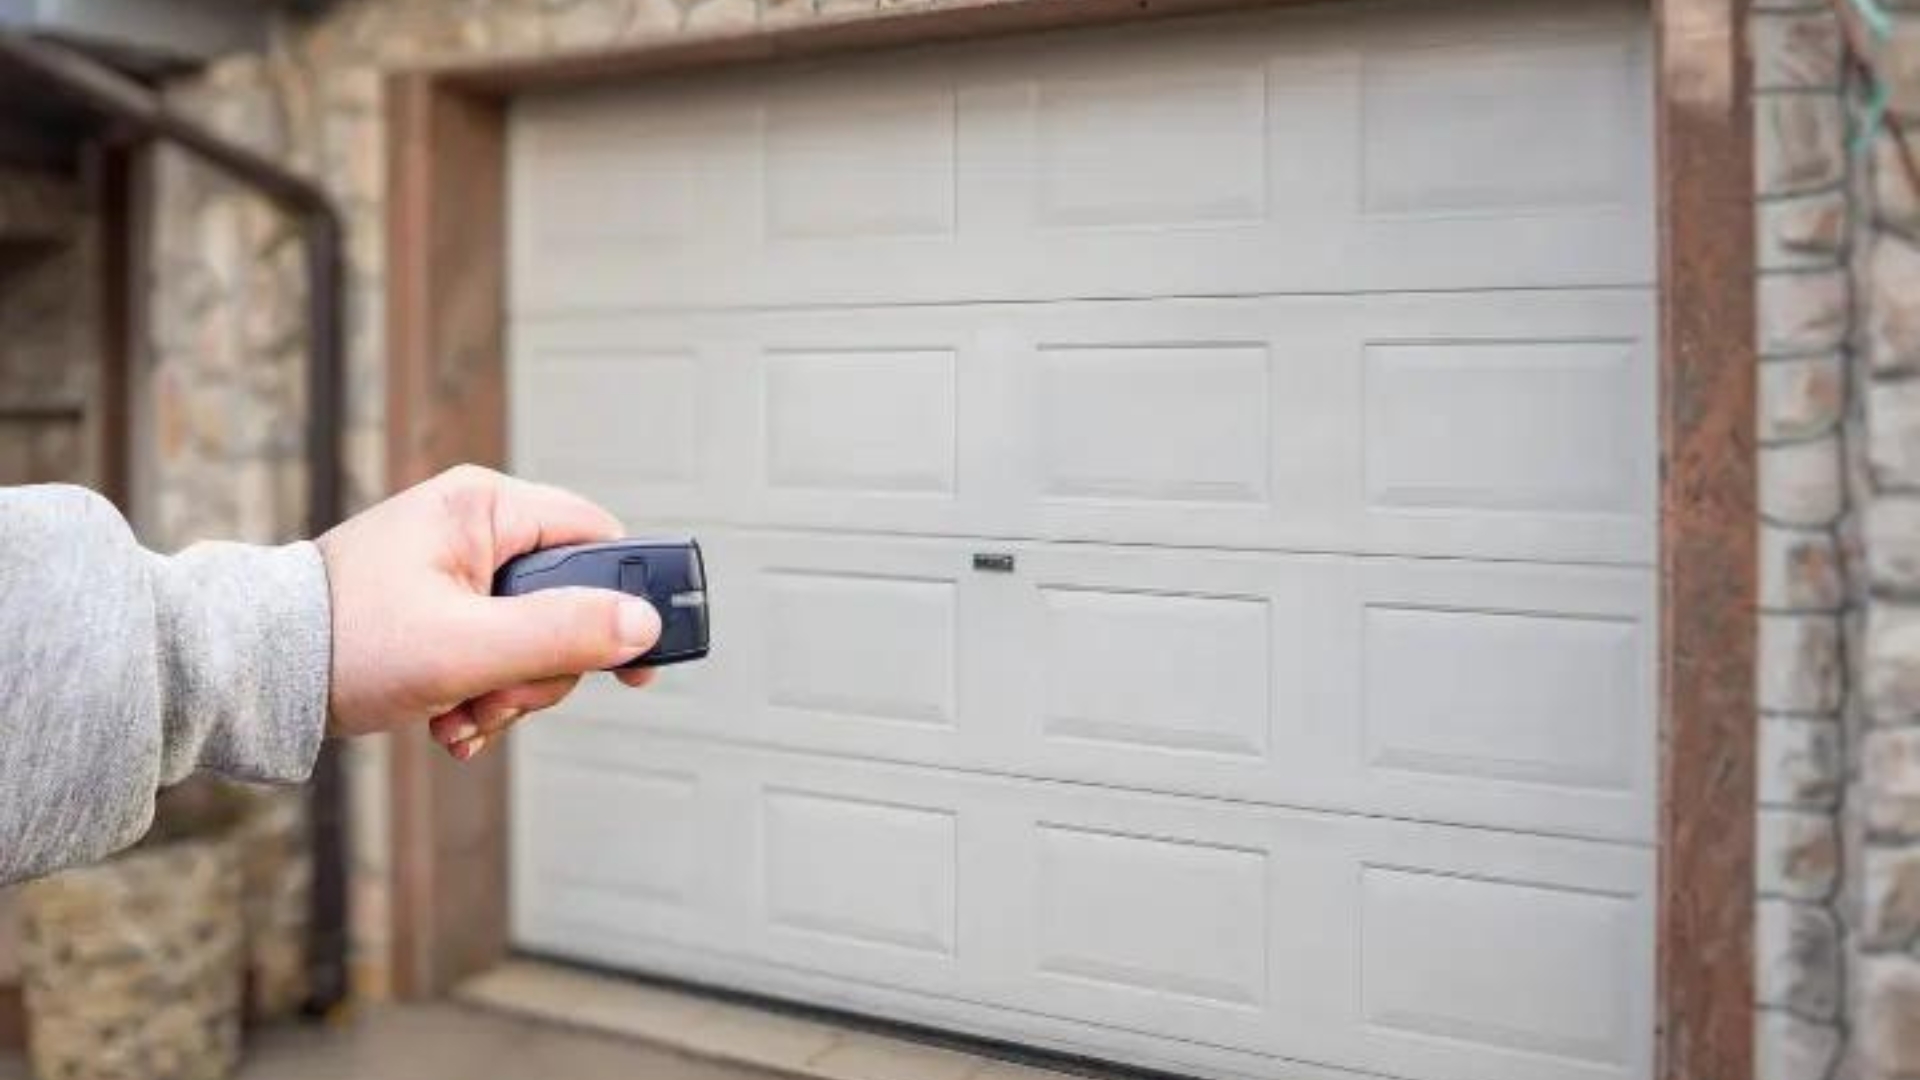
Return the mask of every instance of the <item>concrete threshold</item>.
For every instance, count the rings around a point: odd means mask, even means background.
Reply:
[[[454,999],[479,1007],[546,1022],[642,1040],[691,1056],[761,1069],[776,1075],[814,1080],[1080,1080],[1073,1074],[1045,1070],[847,1027],[541,961],[513,959],[455,988]]]

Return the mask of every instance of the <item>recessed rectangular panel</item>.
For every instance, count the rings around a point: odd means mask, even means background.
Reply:
[[[768,921],[776,926],[922,952],[952,954],[955,945],[956,903],[956,820],[948,810],[903,806],[808,792],[769,790],[764,803],[764,875]]]
[[[1623,790],[1631,787],[1633,750],[1652,723],[1640,689],[1641,625],[1624,619],[1374,606],[1365,610],[1362,671],[1363,719],[1369,764],[1376,768],[1581,788]]]
[[[779,571],[766,574],[764,627],[768,666],[767,701],[773,705],[922,723],[951,724],[955,716],[956,588],[952,581]]]
[[[867,96],[771,102],[765,110],[767,232],[779,238],[836,238],[947,234],[954,228],[956,109],[952,92],[939,90]]]
[[[1626,513],[1640,509],[1638,404],[1643,396],[1635,382],[1634,343],[1611,341],[1581,342],[1481,341],[1369,345],[1365,350],[1365,453],[1368,496],[1373,506],[1388,507]]]
[[[1038,967],[1043,972],[1159,994],[1255,1007],[1265,998],[1267,971],[1267,858],[1262,851],[1193,842],[1117,834],[1059,825],[1043,825],[1039,830]]]
[[[1624,1064],[1630,1052],[1633,981],[1642,969],[1636,930],[1637,908],[1629,896],[1374,866],[1362,870],[1360,926],[1361,1010],[1364,1023],[1379,1029],[1612,1065]]]
[[[624,479],[658,483],[692,482],[699,472],[699,375],[693,355],[675,352],[595,353],[588,355],[557,355],[537,358],[525,368],[514,405],[514,422],[524,427],[525,465],[536,473],[616,475]]]
[[[1203,344],[1154,346],[1043,346],[1039,353],[1040,383],[1033,409],[1042,452],[1043,492],[1052,497],[1247,503],[1263,502],[1268,496],[1270,431],[1269,358],[1264,345]]]
[[[868,350],[836,352],[773,352],[765,359],[766,470],[770,487],[881,493],[946,494],[954,489],[956,440],[955,354],[947,350]]]
[[[1050,736],[1129,744],[1139,748],[1259,756],[1267,749],[1271,644],[1266,601],[1256,598],[1204,597],[1097,591],[1077,588],[1049,588],[1042,591],[1045,619],[1041,666],[1045,673],[1044,730]]]
[[[1483,44],[1388,51],[1364,60],[1361,81],[1362,208],[1369,213],[1435,213],[1628,204],[1634,198],[1632,167],[1646,156],[1631,140],[1643,138],[1633,98],[1640,88],[1628,45],[1610,40],[1549,45],[1490,41]]]
[[[1043,79],[1037,89],[1040,225],[1071,226],[1198,223],[1260,218],[1265,210],[1266,113],[1264,72],[1260,69],[1146,70],[1117,78]]]
[[[698,227],[697,198],[701,185],[711,180],[710,143],[683,124],[638,122],[605,108],[589,108],[573,114],[553,109],[543,122],[516,126],[516,137],[530,141],[523,156],[542,197],[518,202],[531,215],[530,234],[538,237],[543,250],[564,250],[566,243],[641,240],[656,242],[686,240]]]
[[[623,768],[618,770],[551,759],[535,759],[527,765],[528,804],[537,817],[532,834],[546,842],[535,852],[542,881],[632,896],[652,903],[681,904],[690,896],[696,864],[695,778],[690,774]],[[576,840],[592,836],[593,857],[580,858]]]

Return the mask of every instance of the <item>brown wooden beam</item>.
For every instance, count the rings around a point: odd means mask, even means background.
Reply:
[[[1661,710],[1663,735],[1658,950],[1659,1077],[1663,1080],[1750,1080],[1754,1072],[1754,877],[1757,710],[1754,678],[1757,629],[1756,379],[1753,136],[1745,0],[1659,0],[1655,8],[1658,31],[1658,124],[1661,363]]]
[[[389,285],[388,484],[395,491],[457,464],[505,464],[505,109],[500,102],[458,92],[442,80],[416,75],[395,77],[389,84]],[[393,743],[394,987],[404,996],[432,996],[503,957],[507,933],[506,754],[488,755],[462,765],[445,756],[421,731],[396,736]]]

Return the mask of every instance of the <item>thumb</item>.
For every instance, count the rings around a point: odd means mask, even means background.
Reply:
[[[609,668],[625,662],[655,646],[661,631],[660,616],[647,600],[608,589],[556,588],[515,597],[475,598],[470,623],[462,639],[471,661],[463,699],[502,687]]]

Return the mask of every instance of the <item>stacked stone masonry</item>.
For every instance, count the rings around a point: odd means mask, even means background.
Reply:
[[[1857,1070],[1862,1080],[1896,1080],[1920,1075],[1920,163],[1907,160],[1909,148],[1920,149],[1920,6],[1908,4],[1889,43],[1874,56],[1874,69],[1891,93],[1890,123],[1909,133],[1904,142],[1885,131],[1878,133],[1873,154],[1859,165],[1868,175],[1857,188],[1871,212],[1856,231],[1861,251],[1856,261],[1865,326],[1854,371],[1863,462],[1851,479],[1859,501],[1863,552],[1857,657],[1857,747],[1852,792],[1857,928],[1852,982]]]
[[[1761,3],[1752,14],[1759,281],[1757,285],[1760,509],[1759,746],[1756,912],[1757,1061],[1761,1080],[1818,1080],[1835,1075],[1844,1059],[1847,925],[1839,910],[1844,866],[1840,810],[1845,792],[1845,621],[1850,602],[1846,544],[1848,367],[1854,326],[1853,288],[1849,265],[1853,212],[1845,129],[1845,71],[1840,26],[1822,3]]]
[[[59,481],[85,482],[95,475],[87,407],[92,399],[98,350],[94,329],[95,227],[85,212],[82,183],[72,175],[14,167],[0,169],[0,484]]]

